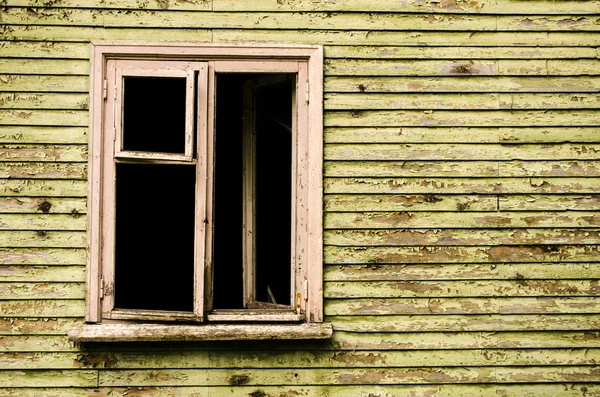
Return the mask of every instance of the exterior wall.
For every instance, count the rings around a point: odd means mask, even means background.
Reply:
[[[158,1],[8,0],[0,10],[0,242],[0,395],[5,396],[311,396],[600,396],[600,195],[600,60],[600,1],[449,0],[254,0]],[[325,342],[108,344],[77,346],[67,341],[66,330],[83,321],[85,285],[89,57],[91,40],[235,42],[242,41],[315,43],[325,45],[325,315],[335,328],[333,339]]]

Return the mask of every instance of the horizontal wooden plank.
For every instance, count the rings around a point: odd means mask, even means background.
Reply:
[[[22,109],[26,110],[31,109],[88,109],[89,103],[88,95],[75,93],[0,93],[0,106],[6,109]]]
[[[303,29],[310,25],[312,29],[398,30],[501,31],[585,31],[594,32],[600,30],[593,17],[575,15],[568,17],[562,16],[534,15],[530,16],[514,15],[446,15],[442,14],[434,15],[424,13],[416,14],[358,12],[353,13],[307,12],[262,12],[240,13],[218,12],[165,11],[157,13],[152,10],[115,10],[72,8],[65,12],[57,8],[33,8],[5,7],[3,20],[5,24],[54,25],[66,24],[87,26],[130,27],[138,26],[157,27],[215,28],[246,29]]]
[[[91,40],[121,40],[152,41],[161,36],[161,41],[174,42],[270,42],[315,43],[338,45],[361,45],[376,46],[380,45],[397,46],[399,42],[404,46],[421,46],[425,47],[442,46],[452,47],[461,46],[470,47],[474,46],[495,48],[526,47],[554,47],[561,46],[584,47],[596,47],[600,45],[600,34],[589,32],[475,32],[404,31],[319,30],[313,29],[296,30],[232,29],[193,29],[177,28],[167,29],[122,27],[118,29],[109,29],[87,26],[39,26],[13,25],[3,29],[4,40],[32,40],[82,42],[87,43]]]
[[[39,336],[30,335],[26,336],[4,336],[0,338],[0,351],[7,352],[41,352],[45,351],[52,352],[71,352],[76,351],[73,344],[68,340],[66,336]]]
[[[515,397],[555,397],[559,395],[563,397],[587,397],[594,396],[600,392],[600,386],[593,383],[551,383],[541,384],[458,384],[412,385],[374,385],[358,386],[338,385],[334,388],[330,386],[313,386],[309,388],[302,386],[262,386],[258,388],[254,386],[232,386],[144,387],[60,388],[3,388],[2,392],[8,397],[37,397],[41,394],[47,397],[79,397],[83,395],[93,397],[104,397],[108,395],[112,397],[168,397],[176,395],[192,395],[196,397],[207,397],[225,395],[232,397],[245,397],[259,391],[267,396],[289,396],[301,394],[307,397],[336,397],[359,396],[371,394],[383,396],[387,394],[391,396],[418,395],[425,395],[433,397],[464,396],[495,397],[499,395]]]
[[[600,210],[600,196],[572,195],[556,196],[534,195],[522,196],[517,195],[513,196],[499,196],[498,203],[500,211],[530,211],[563,210]]]
[[[478,229],[474,230],[466,229],[447,229],[373,230],[326,230],[323,237],[325,245],[348,246],[450,246],[458,245],[462,246],[477,245],[531,245],[548,244],[553,245],[560,244],[571,245],[600,244],[600,229],[564,229],[554,228],[552,229]]]
[[[72,197],[87,197],[87,181],[83,180],[42,180],[20,179],[0,179],[0,197]]]
[[[313,1],[297,0],[282,2],[276,2],[268,0],[254,1],[248,4],[230,0],[215,0],[211,2],[204,0],[194,0],[183,2],[171,2],[167,1],[144,4],[137,7],[130,3],[124,1],[114,0],[91,4],[85,0],[62,0],[59,6],[71,8],[88,8],[92,6],[99,8],[142,8],[150,10],[191,10],[196,11],[211,10],[220,11],[230,11],[234,12],[247,11],[322,11],[355,12],[421,12],[469,14],[489,13],[498,14],[529,14],[533,13],[546,14],[595,14],[600,6],[599,1],[564,1],[560,2],[536,1],[525,2],[516,0],[505,1],[491,0],[483,0],[476,3],[444,3],[432,0],[422,1],[412,0],[400,3],[392,0],[381,1],[374,3],[364,0],[340,1],[329,1],[325,3],[317,3]],[[39,7],[39,3],[33,0],[13,0],[10,5],[25,7]]]
[[[5,144],[0,155],[0,161],[6,161],[13,162],[24,161],[29,162],[33,161],[42,162],[79,162],[86,163],[88,156],[88,145],[82,145],[33,144]]]
[[[493,367],[471,367],[467,373],[463,368],[443,367],[436,367],[435,370],[416,368],[362,369],[346,368],[343,372],[314,369],[273,369],[266,371],[247,369],[242,372],[246,380],[245,385],[279,385],[283,384],[306,385],[320,384],[324,385],[365,384],[384,384],[471,383],[526,382],[531,379],[536,379],[539,383],[568,381],[576,378],[582,381],[592,382],[596,381],[600,368],[593,366],[573,367]],[[230,385],[232,376],[237,375],[230,370],[220,370],[183,369],[179,370],[121,370],[99,371],[99,386],[120,386],[207,385]]]
[[[79,370],[61,371],[57,370],[51,371],[6,371],[0,371],[0,386],[7,387],[93,387],[97,386],[97,371],[93,370]]]
[[[0,123],[10,125],[27,125],[50,126],[67,126],[82,127],[89,124],[89,115],[87,110],[44,110],[32,109],[28,110],[14,109],[9,110],[0,110]]]
[[[324,130],[324,139],[326,143],[465,143],[480,143],[536,143],[597,142],[600,128],[596,127],[487,127],[483,128],[475,127],[359,127],[329,127]]]
[[[329,112],[324,115],[324,126],[329,127],[369,127],[396,126],[401,127],[456,126],[460,127],[479,126],[499,127],[526,126],[542,127],[547,126],[596,126],[600,116],[600,112],[593,110],[514,110],[508,111],[504,110],[486,111],[418,110],[366,110],[364,111],[343,111]],[[20,122],[12,118],[20,118],[21,112],[8,111],[9,116],[14,123]],[[0,120],[2,120],[2,113],[0,113]]]
[[[87,236],[86,232],[82,232],[66,231],[67,232],[41,230],[37,231],[18,231],[13,230],[9,231],[0,231],[0,246],[7,247],[38,247],[61,248],[85,248],[87,245]],[[3,217],[0,214],[0,219]]]
[[[0,248],[0,264],[5,265],[85,265],[86,261],[86,249],[64,248]]]
[[[86,231],[87,220],[85,216],[61,214],[0,214],[0,230],[40,230],[39,237],[43,237],[44,231],[49,230],[61,230]]]
[[[378,92],[382,93],[409,92],[418,93],[422,92],[431,94],[435,92],[446,93],[570,93],[579,92],[596,93],[600,88],[600,78],[596,76],[552,77],[519,77],[469,76],[468,80],[463,77],[384,77],[327,77],[324,82],[324,92],[351,92],[358,93],[365,92],[374,93]]]
[[[46,282],[40,283],[28,283],[0,282],[0,300],[10,299],[27,301],[28,300],[51,299],[85,299],[85,283],[50,283]]]
[[[372,93],[327,93],[324,98],[325,110],[389,110],[393,109],[402,110],[412,109],[433,110],[466,110],[470,109],[481,110],[512,109],[528,110],[533,109],[600,109],[600,95],[591,93],[555,94],[540,94],[536,93],[520,94],[475,93],[465,94],[436,94]],[[569,136],[562,139],[574,139]]]
[[[418,195],[404,195],[400,194],[386,195],[378,195],[374,194],[366,195],[354,195],[328,194],[324,196],[324,207],[327,212],[350,211],[455,211],[460,207],[464,211],[494,211],[498,210],[498,198],[494,196],[474,195],[434,195],[430,194]],[[553,206],[549,209],[556,209]]]
[[[579,279],[583,277],[591,279],[600,278],[600,263],[495,263],[491,264],[479,263],[455,264],[426,263],[422,264],[382,264],[325,266],[324,277],[326,281],[395,281],[430,280],[499,280],[542,279],[558,280]]]
[[[324,261],[328,264],[389,264],[428,263],[476,263],[541,262],[592,262],[600,260],[600,252],[599,247],[594,245],[576,246],[557,246],[539,245],[537,246],[496,246],[488,247],[484,246],[468,247],[461,246],[441,247],[344,247],[326,246],[324,252]]]
[[[90,50],[89,45],[82,43],[74,43],[51,41],[25,41],[7,40],[5,41],[0,41],[0,51],[3,57],[28,58],[47,58],[70,59],[88,59],[90,56]],[[581,54],[585,54],[582,50]],[[567,49],[566,51],[571,51]]]
[[[405,298],[383,299],[345,299],[325,300],[325,314],[330,315],[407,315],[418,314],[422,315],[487,314],[581,314],[586,313],[590,314],[597,313],[600,309],[600,299],[596,297],[540,297],[532,298],[528,297],[508,298],[459,298]]]
[[[13,92],[17,91],[32,92],[72,92],[87,93],[89,90],[89,80],[87,76],[67,76],[45,75],[29,75],[5,74],[0,76],[0,92]]]
[[[22,197],[0,197],[0,213],[58,213],[85,214],[87,210],[85,198],[58,198],[42,197],[38,198]]]
[[[417,366],[433,367],[441,361],[446,366],[469,366],[516,365],[592,365],[600,363],[600,349],[586,349],[528,350],[522,349],[510,350],[488,349],[483,350],[429,351],[375,351],[340,352],[322,351],[317,352],[297,351],[217,351],[154,351],[151,356],[143,351],[126,351],[112,352],[98,351],[81,353],[61,352],[46,352],[0,353],[0,367],[7,369],[76,369],[109,368],[113,369],[188,368],[233,368],[241,369],[250,368],[272,368],[275,362],[279,367],[307,368],[413,367]]]
[[[77,350],[68,341],[65,335],[73,326],[80,324],[83,320],[79,318],[60,318],[56,317],[36,318],[26,318],[4,317],[0,319],[0,335],[9,335],[0,339],[0,346],[6,347],[0,347],[3,351],[54,351],[53,348],[39,348],[34,341],[58,343],[64,351],[66,346],[69,351]],[[28,337],[32,338],[32,342],[29,346],[25,343],[18,344],[19,348],[15,348],[15,340],[22,340],[26,341]],[[16,337],[13,335],[26,335],[26,337]],[[42,346],[47,346],[43,343]],[[8,341],[14,341],[9,343]]]
[[[561,76],[594,75],[600,74],[600,61],[595,59],[556,60],[552,59],[540,60],[515,60],[511,59],[491,60],[404,60],[370,59],[330,59],[325,62],[325,75],[330,76]]]
[[[0,126],[0,143],[21,143],[36,144],[40,143],[51,144],[87,144],[89,138],[87,134],[87,128],[79,127],[49,127],[27,126]]]
[[[26,265],[24,266],[0,266],[0,282],[81,282],[85,282],[85,266],[81,265],[77,266],[44,266]]]
[[[487,46],[469,47],[464,46],[444,47],[439,43],[435,46],[407,46],[403,43],[399,46],[354,45],[350,46],[344,45],[328,46],[324,48],[325,57],[329,59],[339,58],[350,59],[423,59],[431,60],[436,59],[524,59],[528,60],[535,59],[582,59],[586,58],[595,59],[597,55],[594,48],[578,47],[548,47],[530,46],[516,47],[505,44],[500,46],[490,42]],[[516,33],[517,37],[523,33]]]
[[[325,321],[332,321],[335,332],[342,331],[371,333],[390,332],[448,332],[481,331],[495,332],[510,331],[553,331],[590,331],[597,330],[600,323],[600,315],[596,314],[546,315],[491,315],[440,315],[436,316],[428,315],[393,316],[327,316]]]
[[[44,26],[10,25],[3,30],[4,39],[13,41],[32,40],[39,40],[44,42],[59,41],[82,43],[88,48],[90,40],[107,41],[115,40],[142,41],[156,41],[157,36],[167,42],[211,42],[211,29],[173,29],[133,28],[105,29],[101,27],[85,26],[54,26],[50,25]],[[565,37],[557,38],[560,43],[567,45],[572,42],[580,43],[586,46],[590,40],[585,38],[578,34],[566,34],[572,38]],[[540,41],[541,37],[535,37]]]
[[[338,329],[332,336],[332,344],[334,349],[353,350],[398,350],[427,349],[444,350],[449,349],[498,348],[502,349],[523,348],[596,348],[600,346],[600,332],[594,331],[558,331],[548,332],[541,329],[524,332],[477,332],[454,332],[450,331],[428,332],[397,332],[383,333],[345,332]],[[398,328],[398,331],[405,331],[405,328]]]
[[[428,177],[432,176],[447,177],[460,177],[464,176],[481,177],[498,177],[498,162],[491,158],[487,161],[467,160],[454,161],[451,156],[454,151],[450,144],[448,158],[443,161],[420,161],[419,157],[430,157],[423,152],[433,153],[432,145],[425,144],[416,146],[406,145],[396,154],[396,158],[401,157],[408,160],[397,161],[386,159],[380,159],[386,161],[374,161],[370,159],[366,161],[359,161],[353,160],[347,161],[339,159],[366,156],[366,153],[356,153],[354,149],[358,144],[344,145],[326,145],[325,152],[328,159],[324,164],[324,173],[326,177],[350,177],[354,176],[361,177],[365,176],[378,177]],[[372,159],[379,156],[386,157],[386,153],[390,153],[392,149],[381,145],[362,145],[365,151],[373,150]],[[379,147],[384,147],[380,154]],[[477,153],[473,157],[480,157]]]
[[[0,178],[10,178],[25,179],[29,178],[36,179],[87,179],[87,163],[78,163],[24,162],[3,162],[0,171]],[[15,155],[14,151],[8,155]],[[18,152],[17,156],[23,154]]]
[[[540,178],[536,177],[524,178],[430,178],[326,178],[324,182],[325,193],[338,194],[387,194],[391,193],[412,194],[549,194],[555,193],[578,194],[588,194],[598,192],[600,187],[596,178]]]
[[[75,75],[80,75],[84,76],[89,74],[90,68],[89,62],[85,60],[48,59],[36,59],[35,62],[24,62],[23,59],[15,58],[0,58],[0,74],[52,74]]]
[[[129,2],[120,0],[106,0],[100,3],[88,0],[60,0],[60,4],[54,3],[60,7],[77,8],[113,8],[136,9],[141,8],[151,10],[183,10],[206,11],[211,10],[211,1],[205,0],[187,0],[184,2],[171,2],[167,0],[159,2],[153,2],[137,4],[133,4]],[[40,3],[34,0],[15,0],[10,3],[14,6],[33,7],[39,7]]]
[[[430,153],[434,152],[430,146],[422,145],[423,151],[413,150],[413,146],[400,150],[404,153],[397,157],[408,157],[412,160],[397,161],[382,159],[386,161],[328,161],[324,163],[325,176],[330,177],[372,176],[377,177],[460,177],[464,176],[477,177],[593,177],[600,176],[600,161],[544,161],[494,160],[492,156],[493,151],[481,144],[479,153],[485,152],[490,153],[490,161],[474,160],[466,160],[454,161],[450,158],[439,161],[420,161],[411,159],[426,152]],[[392,151],[385,147],[380,155],[376,146],[372,157],[384,156]],[[467,152],[466,148],[456,148],[448,144],[450,154],[463,152]],[[347,153],[340,147],[337,156],[353,155],[352,147]],[[508,151],[500,150],[496,157],[510,157]],[[563,145],[562,149],[571,152],[579,149]],[[516,157],[525,151],[522,147],[515,151]],[[539,150],[549,149],[549,145]],[[358,155],[367,155],[364,151]],[[478,157],[484,154],[473,154]],[[368,149],[370,145],[363,146]]]
[[[523,297],[572,296],[592,296],[600,294],[600,287],[597,280],[527,280],[522,278],[513,280],[425,281],[383,281],[371,282],[367,281],[335,282],[329,281],[325,283],[324,294],[326,298],[344,299],[365,298],[405,298],[410,297],[419,298],[498,297]],[[346,316],[356,313],[341,313]],[[518,311],[512,314],[522,313]],[[433,314],[432,310],[429,314]]]
[[[325,217],[325,229],[416,229],[467,228],[482,229],[499,227],[506,228],[574,228],[578,227],[597,228],[600,224],[600,214],[596,212],[513,212],[492,213],[488,212],[404,212],[328,212]]]
[[[0,309],[5,317],[9,318],[12,317],[35,317],[44,317],[83,318],[85,314],[85,303],[84,299],[76,300],[72,300],[56,299],[54,298],[50,300],[0,300]]]
[[[549,14],[596,14],[600,4],[596,1],[585,2],[581,1],[573,1],[551,2],[545,1],[491,0],[484,0],[473,3],[451,2],[440,2],[433,0],[420,1],[414,0],[399,2],[392,0],[386,0],[375,2],[364,0],[357,0],[317,2],[304,0],[291,0],[284,2],[278,2],[267,0],[252,1],[250,4],[240,3],[234,0],[213,0],[213,9],[224,11],[313,11],[364,12],[419,12],[469,14],[489,13],[498,14],[528,14],[532,13]],[[27,0],[29,4],[33,0]]]

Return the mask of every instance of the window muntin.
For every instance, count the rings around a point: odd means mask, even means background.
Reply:
[[[304,316],[282,315],[273,310],[259,309],[236,311],[213,310],[212,272],[213,268],[213,251],[212,221],[214,174],[212,167],[215,154],[215,108],[216,76],[220,74],[237,73],[293,77],[296,82],[294,90],[306,94],[300,99],[294,91],[294,105],[290,106],[296,120],[298,135],[290,150],[301,153],[293,155],[290,190],[294,190],[307,180],[309,151],[307,147],[309,129],[308,114],[320,114],[321,108],[309,110],[308,73],[310,55],[315,49],[302,49],[291,55],[289,49],[269,48],[237,48],[223,59],[212,61],[208,55],[190,56],[194,62],[159,59],[112,60],[108,55],[101,55],[107,71],[102,74],[119,82],[123,77],[180,78],[183,70],[186,81],[186,145],[192,148],[192,156],[187,148],[183,156],[175,151],[162,152],[151,147],[131,151],[123,135],[110,136],[109,130],[122,132],[120,118],[125,114],[120,107],[123,102],[118,102],[111,112],[110,100],[93,108],[101,110],[103,124],[102,131],[103,137],[99,140],[95,129],[93,149],[103,148],[104,156],[98,161],[98,150],[93,150],[90,191],[95,191],[94,187],[100,185],[103,221],[99,228],[90,227],[90,263],[87,320],[94,321],[105,319],[171,320],[176,319],[202,321],[206,312],[210,321],[245,321],[298,320]],[[119,275],[111,261],[119,250],[115,250],[115,240],[109,241],[98,256],[98,247],[93,244],[99,237],[106,242],[115,235],[114,220],[119,211],[118,191],[110,181],[119,180],[120,169],[159,166],[181,168],[194,167],[196,176],[194,204],[196,234],[194,238],[194,297],[193,314],[186,305],[150,310],[142,305],[134,309],[119,306],[136,306],[111,297],[118,285]],[[308,225],[320,235],[320,210],[318,222],[308,223],[307,211],[310,192],[302,186],[289,204],[294,209],[290,215],[291,229],[290,248],[290,301],[284,306],[294,312],[296,302],[291,291],[301,294],[300,308],[308,321],[322,321],[321,288],[321,258],[312,266],[305,265],[308,248]],[[244,57],[253,52],[271,52],[276,61],[259,61]],[[95,205],[101,203],[91,198],[90,225],[100,217]],[[101,315],[95,308],[100,300],[103,308]],[[315,73],[319,78],[320,66],[312,64]],[[115,98],[122,96],[116,83]],[[105,153],[114,144],[114,155]],[[206,51],[218,53],[222,50],[216,47]],[[103,177],[99,179],[98,164],[101,165]],[[315,185],[320,188],[320,171]],[[322,246],[318,243],[316,252],[321,252]],[[192,125],[191,140],[187,132]],[[312,197],[320,197],[320,189]],[[312,117],[319,122],[321,117]],[[313,102],[320,103],[320,97]]]

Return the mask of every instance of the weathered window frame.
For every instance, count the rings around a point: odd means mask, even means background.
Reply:
[[[130,340],[125,336],[137,332],[140,340],[157,340],[159,335],[172,335],[166,339],[268,339],[323,338],[331,336],[331,325],[323,323],[322,268],[322,124],[322,72],[323,54],[321,46],[281,45],[159,44],[148,44],[104,42],[92,44],[90,106],[91,153],[89,163],[88,226],[89,242],[87,272],[86,313],[86,326],[71,331],[69,336],[76,341]],[[298,80],[296,95],[297,136],[294,167],[296,178],[293,203],[296,227],[292,241],[294,266],[292,279],[302,296],[298,313],[275,313],[263,310],[211,311],[211,225],[205,225],[211,214],[213,193],[212,168],[214,149],[215,74],[220,72],[296,73]],[[196,244],[195,286],[202,293],[196,294],[194,312],[190,315],[136,311],[113,311],[104,291],[110,287],[111,271],[111,223],[115,217],[111,212],[114,191],[107,182],[114,178],[110,170],[118,159],[150,161],[198,162],[198,180],[207,183],[197,183]],[[109,73],[115,73],[116,79],[124,72],[111,70],[114,64],[135,68],[142,64],[161,71],[159,75],[184,75],[191,70],[207,77],[198,81],[197,118],[197,159],[191,152],[191,133],[186,129],[186,147],[184,155],[133,153],[121,150],[119,134],[111,136],[112,111],[103,98],[113,94],[105,82]],[[141,322],[155,321],[198,321],[198,326],[149,325],[154,331],[143,334]],[[219,323],[239,321],[258,325],[232,325]],[[240,335],[238,327],[254,327]]]

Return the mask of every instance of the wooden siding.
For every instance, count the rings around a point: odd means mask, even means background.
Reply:
[[[153,1],[7,0],[0,7],[0,396],[305,396],[309,397],[384,396],[505,396],[568,397],[600,396],[600,1],[560,0],[331,0],[159,0]],[[108,344],[78,346],[68,341],[66,331],[83,321],[85,288],[89,59],[91,40],[315,43],[324,45],[325,319],[335,327],[332,340],[304,342]]]

